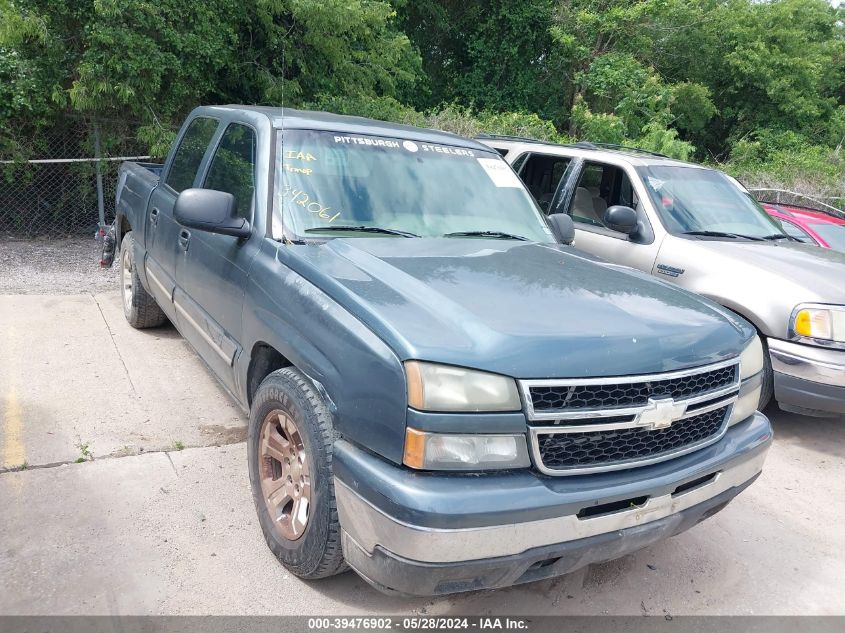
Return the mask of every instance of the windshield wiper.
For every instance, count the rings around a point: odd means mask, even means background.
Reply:
[[[401,236],[408,238],[416,238],[421,236],[410,232],[374,226],[328,226],[326,227],[317,227],[305,229],[305,233],[312,232],[341,231],[375,233]]]
[[[775,241],[779,240],[784,239],[792,241],[801,241],[796,238],[785,234],[772,234],[767,236],[763,236],[762,239],[766,240]]]
[[[683,235],[687,235],[711,237],[726,237],[734,239],[744,239],[756,241],[763,241],[765,238],[727,232],[704,230],[698,231],[687,231],[682,233]]]
[[[442,235],[444,237],[472,237],[476,236],[481,237],[487,237],[499,239],[510,239],[522,241],[530,241],[528,238],[521,236],[504,232],[496,231],[462,231],[458,232],[453,232]]]

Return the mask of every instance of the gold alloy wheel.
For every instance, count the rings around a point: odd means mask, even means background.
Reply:
[[[291,541],[296,540],[303,535],[308,521],[311,497],[311,484],[307,456],[300,433],[290,416],[284,411],[276,409],[270,412],[262,423],[260,434],[259,462],[262,496],[276,532],[282,537]]]
[[[132,305],[132,294],[133,288],[132,277],[132,262],[130,258],[129,249],[125,248],[121,258],[121,267],[120,274],[122,289],[122,296],[125,309],[130,312]]]

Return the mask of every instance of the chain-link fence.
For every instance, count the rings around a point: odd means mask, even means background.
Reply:
[[[36,138],[16,138],[7,130],[5,135],[12,138],[15,156],[0,155],[0,236],[30,237],[93,234],[101,222],[109,224],[114,216],[114,195],[118,166],[124,159],[146,159],[144,148],[135,140],[135,127],[125,122],[109,121],[95,122],[85,118],[67,117]]]

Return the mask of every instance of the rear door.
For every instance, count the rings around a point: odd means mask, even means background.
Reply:
[[[550,210],[550,205],[560,182],[571,163],[571,158],[565,156],[549,155],[532,152],[521,156],[515,160],[512,166],[517,172],[544,213],[548,214]]]
[[[179,227],[179,252],[176,269],[177,290],[174,299],[181,330],[210,367],[233,392],[237,392],[233,364],[241,349],[243,299],[250,265],[260,245],[260,237],[253,232],[247,239]],[[230,122],[214,144],[213,153],[209,156],[198,186],[230,193],[234,196],[238,214],[254,226],[257,135],[255,130],[246,123]]]
[[[179,241],[180,227],[172,214],[177,196],[183,190],[193,186],[218,125],[217,119],[201,116],[193,119],[176,142],[176,148],[165,167],[159,184],[152,193],[147,210],[146,250],[147,254],[145,265],[150,288],[157,301],[171,321],[176,321],[173,300],[176,278],[177,260],[180,254]]]

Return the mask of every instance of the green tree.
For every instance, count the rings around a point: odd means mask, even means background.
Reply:
[[[421,53],[427,82],[426,89],[410,99],[410,104],[421,109],[452,102],[482,110],[535,112],[547,119],[559,119],[568,113],[563,109],[566,87],[560,72],[558,51],[552,40],[549,28],[556,5],[554,0],[403,0],[398,9],[401,25]]]
[[[47,123],[58,113],[72,111],[100,117],[122,118],[140,123],[139,135],[159,152],[168,144],[176,125],[188,110],[201,103],[237,102],[298,105],[328,93],[335,96],[400,96],[411,91],[420,71],[420,62],[407,37],[395,27],[392,5],[381,0],[253,0],[243,3],[232,0],[210,0],[200,3],[169,0],[0,0],[0,78],[4,79],[0,92],[0,136],[12,145],[12,132],[38,115]]]

